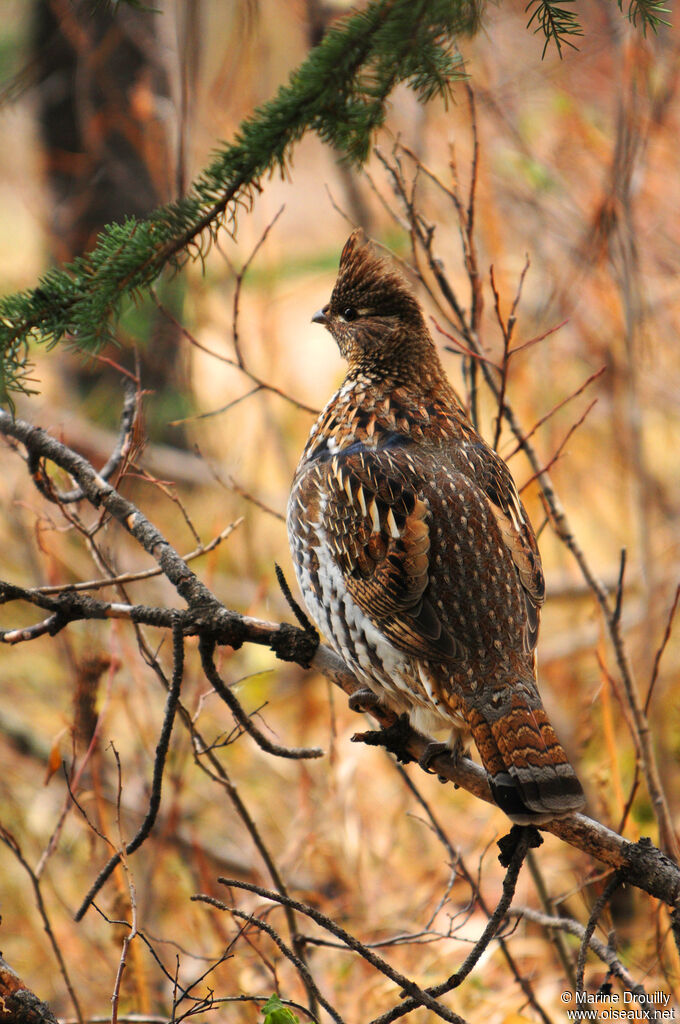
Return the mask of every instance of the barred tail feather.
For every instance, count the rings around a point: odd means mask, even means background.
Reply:
[[[535,707],[525,699],[526,687],[514,687],[510,703],[490,714],[488,709],[472,709],[469,719],[470,728],[488,774],[492,792],[497,803],[511,819],[518,824],[540,824],[582,810],[585,797],[580,783],[536,695]]]

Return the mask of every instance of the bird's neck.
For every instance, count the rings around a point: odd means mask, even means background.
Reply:
[[[474,431],[455,393],[444,374],[420,375],[417,382],[350,370],[345,380],[323,411],[309,439],[304,459],[312,459],[341,451],[358,443],[374,448],[392,442],[397,434],[417,444],[442,445],[474,435]]]
[[[389,345],[377,351],[366,351],[358,347],[347,354],[349,364],[346,381],[368,382],[371,389],[378,393],[389,393],[397,387],[421,396],[433,394],[440,389],[446,390],[450,386],[436,348],[429,335],[409,331],[404,335],[397,333],[391,336]]]

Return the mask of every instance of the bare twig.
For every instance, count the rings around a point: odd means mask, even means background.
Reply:
[[[272,901],[289,907],[296,912],[308,917],[320,926],[341,940],[347,948],[357,953],[375,968],[395,983],[416,1000],[415,1005],[424,1005],[442,1019],[449,1021],[453,1024],[463,1024],[463,1019],[438,1002],[408,978],[397,971],[383,959],[330,918],[311,906],[253,884],[220,877],[218,881],[229,888],[242,889]],[[207,902],[217,906],[217,902],[210,897],[199,894],[191,898],[196,901]],[[220,909],[229,910],[227,906],[223,904]]]
[[[460,968],[444,982],[424,990],[430,995],[438,997],[459,986],[470,973],[498,931],[505,918],[514,894],[519,872],[530,847],[539,845],[542,841],[533,827],[513,826],[511,833],[500,842],[499,846],[507,841],[506,850],[512,849],[507,855],[505,851],[501,854],[501,861],[507,869],[503,884],[502,895],[482,934]],[[412,998],[405,999],[401,1005],[375,1019],[371,1024],[390,1024],[415,1008],[419,1004]]]
[[[288,748],[272,742],[257,728],[250,717],[246,715],[238,700],[227,686],[223,682],[214,664],[213,655],[216,644],[215,639],[202,634],[199,640],[199,648],[202,666],[206,677],[223,701],[227,704],[239,725],[256,741],[259,747],[267,753],[284,758],[299,759],[323,757],[324,751],[320,748]]]
[[[599,918],[606,907],[613,894],[621,884],[623,880],[619,872],[614,872],[605,888],[594,904],[587,924],[583,931],[577,962],[576,977],[576,993],[582,993],[584,989],[584,974],[586,957],[590,942]]]
[[[253,842],[277,891],[287,896],[287,888],[282,876],[253,818],[240,795],[239,791],[223,765],[204,741],[186,710],[180,707],[181,718],[192,738],[196,763],[224,789]],[[296,916],[290,907],[285,906],[284,911],[294,951],[308,972],[308,966],[303,941],[299,933]],[[303,973],[301,976],[307,992],[312,1013],[316,1015],[316,987],[309,987]],[[155,658],[151,656],[154,669],[162,679],[162,669]]]
[[[244,279],[258,252],[265,242],[270,232],[286,208],[282,205],[272,219],[266,226],[241,269],[236,275],[236,282],[233,301],[232,330],[233,343],[239,367],[244,371],[245,365],[241,348],[238,327],[240,295]]]
[[[29,876],[33,890],[39,915],[57,963],[79,1024],[84,1024],[84,1016],[66,965],[65,959],[54,932],[48,912],[42,894],[41,882],[22,853],[21,847],[15,838],[4,826],[0,825],[0,841],[4,843],[13,854]],[[0,965],[5,963],[0,956]]]
[[[516,312],[520,299],[525,278],[529,268],[529,260],[527,255],[518,283],[516,294],[507,321],[503,319],[500,306],[500,296],[496,285],[493,267],[490,268],[490,282],[494,300],[494,307],[497,321],[501,330],[503,341],[503,351],[500,368],[500,381],[497,402],[497,412],[494,438],[492,446],[497,450],[499,444],[504,416],[505,399],[510,367],[510,361],[514,351],[511,347],[512,338],[516,321]]]
[[[559,402],[537,421],[523,437],[523,442],[518,443],[504,458],[507,462],[518,452],[522,449],[523,443],[527,441],[556,413],[577,397],[592,383],[605,373],[607,368],[603,365],[600,369],[592,373],[580,386]]]
[[[162,574],[162,569],[157,567],[143,571],[134,573],[126,573],[105,579],[87,581],[34,588],[36,593],[49,595],[67,592],[71,593],[94,590],[137,582],[156,577]],[[199,544],[194,550],[183,556],[183,560],[188,563],[214,550],[236,530],[244,521],[244,517],[240,516],[206,544]]]
[[[117,443],[108,460],[99,472],[100,479],[107,481],[114,477],[129,459],[134,446],[134,429],[139,407],[140,396],[136,386],[127,383],[124,389],[124,401],[121,416]],[[34,485],[46,499],[63,507],[67,504],[81,501],[85,496],[81,488],[77,487],[67,492],[58,492],[45,472],[38,453],[29,451],[28,463]]]
[[[455,849],[428,802],[402,765],[397,762],[396,769],[406,785],[421,805],[435,833],[446,850],[452,867],[465,878],[472,890],[475,900],[489,920],[492,914],[475,878],[468,869],[460,853]],[[503,936],[499,934],[497,940],[502,953],[511,971],[531,1006],[545,1024],[550,1024],[550,1020],[538,1001],[529,981],[521,972],[512,955],[508,944]],[[528,864],[532,855],[531,849],[528,855]]]
[[[536,888],[537,893],[545,912],[550,915],[554,914],[554,905],[543,876],[538,859],[532,850],[529,850],[527,857],[527,864]],[[559,960],[562,965],[566,978],[573,990],[575,986],[574,965],[561,932],[555,930],[551,936]]]
[[[128,884],[130,892],[131,921],[129,930],[125,935],[122,942],[121,953],[118,964],[111,1001],[112,1007],[111,1024],[118,1024],[120,1019],[118,1014],[123,976],[127,963],[128,952],[131,944],[138,934],[137,923],[137,911],[135,887],[132,878],[128,876]],[[128,870],[126,857],[122,856],[121,861],[126,871]]]
[[[306,982],[307,986],[314,992],[318,1001],[338,1024],[344,1024],[343,1019],[337,1011],[320,992],[306,966],[299,958],[290,947],[285,944],[275,929],[266,922],[252,914],[245,913],[234,907],[228,906],[215,898],[205,895],[191,897],[196,901],[204,902],[221,910],[226,910],[234,917],[247,922],[262,931],[269,936],[287,959],[294,965]]]
[[[619,574],[618,576],[615,595],[615,604],[613,612],[613,621],[618,625],[620,620],[622,608],[624,588],[624,582],[627,558],[627,551],[622,547],[620,557]]]
[[[593,906],[587,925],[581,931],[581,942],[578,955],[576,975],[576,998],[584,993],[584,980],[585,964],[588,948],[592,946],[593,934],[599,918],[615,891],[622,883],[620,872],[615,872]],[[649,1007],[647,994],[642,986],[634,984],[630,990],[640,1005],[642,1018],[653,1020],[662,1019],[661,1015],[654,1009]],[[614,973],[613,966],[609,969]]]
[[[680,584],[676,589],[673,601],[668,616],[663,638],[655,654],[654,663],[644,705],[644,714],[648,714],[653,692],[658,676],[661,659],[671,636],[673,621],[680,597]]]
[[[542,927],[558,932],[570,934],[578,938],[583,942],[586,930],[584,926],[571,918],[551,916],[529,907],[511,908],[508,912],[508,916],[535,922]],[[644,998],[646,994],[644,987],[635,980],[616,955],[613,949],[591,933],[588,942],[588,946],[608,967],[612,974],[620,980],[627,990]]]
[[[207,418],[223,413],[239,402],[250,397],[259,391],[266,391],[279,397],[301,410],[317,416],[317,410],[294,398],[278,387],[265,381],[247,367],[243,361],[236,331],[234,337],[237,355],[236,359],[218,352],[201,343],[189,329],[183,324],[165,307],[152,289],[151,293],[159,309],[163,314],[193,347],[221,363],[235,368],[251,381],[254,386],[250,391],[236,399],[217,409],[172,421],[173,426]],[[238,304],[235,311],[238,312]]]
[[[130,842],[124,846],[124,855],[128,856],[138,849],[148,837],[153,827],[160,805],[163,775],[173,726],[178,704],[184,664],[184,636],[180,620],[176,618],[173,624],[173,677],[166,704],[164,719],[156,748],[149,806],[145,819],[136,834]],[[75,915],[75,921],[81,920],[90,905],[115,868],[121,861],[123,853],[117,852],[110,859],[95,880]]]
[[[566,434],[551,456],[548,462],[540,468],[522,484],[519,489],[520,494],[536,480],[541,480],[558,460],[570,438],[574,433],[583,423],[588,415],[597,403],[597,399],[593,399],[580,417],[569,428]]]

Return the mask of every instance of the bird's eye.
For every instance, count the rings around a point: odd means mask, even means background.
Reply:
[[[343,310],[343,317],[346,321],[350,322],[354,320],[358,317],[358,311],[353,306],[349,306]]]

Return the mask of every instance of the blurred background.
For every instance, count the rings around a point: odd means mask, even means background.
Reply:
[[[503,316],[507,318],[528,258],[514,337],[518,346],[552,332],[511,359],[506,398],[535,444],[590,568],[613,592],[627,551],[620,625],[643,703],[648,693],[651,728],[676,828],[680,819],[680,711],[677,642],[672,634],[659,658],[679,578],[680,430],[678,103],[680,40],[675,25],[645,39],[606,1],[579,4],[584,35],[560,55],[529,30],[523,2],[486,7],[478,35],[460,43],[472,90],[479,147],[474,234],[483,301],[477,336],[489,360],[501,360],[503,345],[488,274],[492,268]],[[313,136],[297,145],[288,175],[265,180],[251,210],[241,211],[235,238],[223,230],[214,246],[121,316],[118,347],[89,358],[67,347],[34,350],[36,396],[19,400],[17,410],[102,466],[113,447],[122,400],[120,365],[141,378],[149,442],[121,487],[183,555],[240,520],[231,536],[192,566],[228,607],[269,620],[291,619],[273,572],[276,561],[293,582],[283,517],[292,474],[315,414],[342,380],[343,365],[330,336],[309,320],[330,295],[342,243],[357,223],[407,261],[411,254],[404,213],[384,163],[398,161],[417,208],[435,231],[434,249],[464,306],[470,295],[452,189],[467,197],[473,158],[472,108],[461,84],[450,101],[420,106],[405,87],[393,94],[387,123],[364,172],[355,172]],[[90,248],[103,224],[129,214],[141,216],[179,193],[251,111],[275,92],[344,7],[316,2],[158,2],[158,14],[121,4],[85,12],[66,0],[0,0],[0,289],[5,293],[33,286],[45,268]],[[182,700],[220,758],[290,888],[367,941],[389,941],[386,957],[425,986],[448,976],[487,923],[466,879],[387,754],[349,742],[361,721],[325,681],[252,646],[220,653],[223,678],[280,743],[324,746],[328,756],[312,762],[276,761],[233,732],[233,722],[190,657]],[[130,911],[130,890],[124,873],[111,880],[81,925],[71,916],[110,851],[91,826],[117,842],[116,791],[120,780],[122,829],[128,839],[144,816],[165,695],[126,623],[87,624],[2,651],[0,670],[0,817],[34,873],[83,1018],[108,1012]],[[241,935],[242,923],[188,901],[193,892],[220,892],[218,873],[270,884],[263,861],[226,791],[202,770],[186,730],[175,731],[158,828],[130,862],[141,941],[132,943],[120,996],[121,1013],[171,1014],[174,976],[193,986],[176,1015],[200,999],[272,992],[303,1000],[298,977],[261,935]],[[539,649],[539,674],[547,709],[586,788],[589,814],[631,838],[658,838],[616,665],[595,599],[573,557],[548,524],[531,466],[518,453],[509,462],[539,535],[548,591]],[[69,520],[34,491],[21,458],[5,447],[0,474],[2,577],[25,586],[52,585],[149,568],[151,561],[112,526],[88,534],[97,518],[83,506]],[[3,953],[32,989],[68,1020],[77,1015],[39,913],[29,872],[8,848],[0,847]],[[493,844],[509,827],[502,813],[411,768],[408,772],[472,874],[490,906],[498,900],[502,876]],[[679,966],[665,911],[628,889],[610,908],[622,956],[650,991],[679,985]],[[349,1021],[368,1020],[399,1000],[395,987],[347,952],[320,946],[309,953],[320,987]],[[537,1018],[497,946],[492,946],[470,980],[449,999],[463,1017],[506,1023]],[[583,922],[600,891],[599,866],[549,835],[537,858],[553,906]],[[562,962],[544,930],[524,922],[510,938],[514,956],[549,1019],[562,1020],[558,994],[567,986]],[[131,601],[176,605],[171,586],[158,579],[130,587]],[[77,792],[90,823],[69,804],[61,763],[78,764],[93,744]],[[256,1021],[256,1003],[221,1004],[218,1020]],[[446,369],[465,400],[469,397],[458,352],[445,350]],[[493,440],[495,402],[479,391],[480,429]],[[516,904],[542,907],[534,878],[521,876]],[[31,609],[3,607],[2,628],[35,622]],[[168,668],[168,639],[146,630],[146,642]],[[420,289],[428,314],[449,331],[441,304]],[[606,970],[593,959],[585,980],[596,989]],[[504,429],[497,447],[509,459],[516,443]],[[244,908],[260,911],[265,904],[240,896]]]

